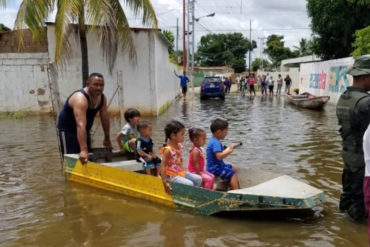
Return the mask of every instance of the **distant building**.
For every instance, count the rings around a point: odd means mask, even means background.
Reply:
[[[310,56],[305,56],[296,58],[286,59],[281,61],[280,71],[283,72],[288,72],[290,68],[299,68],[302,63],[310,63],[315,62],[322,61],[321,58],[320,58],[315,55],[308,55]]]
[[[214,76],[227,77],[231,77],[234,73],[234,69],[227,66],[212,66],[208,67],[194,67],[194,83],[196,86],[200,84],[204,76]]]
[[[227,66],[213,66],[211,67],[194,67],[194,71],[200,73],[202,73],[206,75],[217,75],[230,76],[234,73],[234,69]]]

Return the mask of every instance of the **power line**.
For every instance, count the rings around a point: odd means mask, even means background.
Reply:
[[[206,31],[211,33],[214,31],[212,31],[199,22],[196,23],[198,24],[204,28],[205,30]]]
[[[161,13],[156,14],[157,17],[163,15],[164,15],[173,11],[177,10],[179,9],[174,8],[172,9],[167,10],[169,11],[165,11]]]
[[[198,23],[201,25],[208,31],[211,32],[249,32],[250,30],[254,32],[265,31],[275,31],[279,30],[286,31],[303,30],[312,30],[309,28],[298,27],[296,28],[271,28],[255,29],[251,28],[253,29],[212,29],[212,31],[202,25],[203,24]],[[175,26],[164,26],[162,28],[172,28]]]

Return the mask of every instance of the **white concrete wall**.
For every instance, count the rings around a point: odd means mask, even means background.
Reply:
[[[347,87],[353,85],[353,80],[352,76],[346,74],[346,70],[352,65],[354,61],[352,57],[347,58],[339,59],[320,62],[310,63],[300,65],[300,74],[299,79],[300,83],[299,86],[300,92],[308,92],[317,95],[330,95],[330,103],[336,104],[338,100],[340,95],[345,91]]]
[[[130,107],[134,107],[141,111],[143,115],[157,115],[160,109],[164,104],[173,100],[178,93],[179,83],[175,84],[176,78],[173,74],[175,66],[170,63],[167,57],[167,44],[156,34],[143,29],[139,31],[132,31],[136,48],[137,58],[136,63],[132,62],[129,58],[127,51],[118,50],[117,57],[112,73],[110,73],[107,63],[105,60],[96,35],[88,36],[89,73],[96,72],[102,73],[105,79],[105,88],[104,93],[110,101],[117,87],[121,88],[122,96],[118,92],[114,97],[112,103],[109,108],[110,111],[118,112],[120,110],[124,110]],[[82,85],[81,73],[80,45],[77,38],[72,34],[69,39],[72,56],[66,59],[63,66],[58,67],[58,76],[56,84],[60,94],[60,101],[65,101],[69,94],[75,90],[80,89]],[[55,42],[53,25],[48,25],[48,33],[49,53],[52,62],[54,57]]]
[[[168,62],[168,47],[161,45],[156,45],[155,50],[156,57],[154,63],[155,64],[157,73],[156,74],[157,102],[158,106],[157,110],[157,114],[162,113],[165,109],[176,97],[180,92],[180,82],[179,78],[174,75],[175,69],[178,74],[183,72],[179,72],[174,64]],[[159,36],[155,34],[156,44],[161,44],[162,42]],[[191,89],[189,84],[189,91]]]
[[[51,112],[51,107],[48,79],[48,53],[0,53],[0,112],[13,112],[17,111],[38,112]]]

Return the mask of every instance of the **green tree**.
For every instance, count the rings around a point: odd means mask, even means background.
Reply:
[[[370,4],[370,0],[348,0],[349,2],[354,3],[356,2],[361,5],[365,5]]]
[[[240,73],[245,71],[246,69],[246,63],[245,58],[237,57],[239,58],[234,58],[232,62],[232,68],[234,69],[235,73]]]
[[[268,55],[271,58],[272,64],[275,67],[279,66],[282,60],[299,56],[299,52],[292,52],[289,48],[284,46],[284,40],[283,42],[284,36],[282,35],[278,35],[274,34],[267,37],[267,43],[266,41],[267,48],[264,49],[264,53]]]
[[[370,54],[370,26],[367,27],[359,30],[358,29],[355,33],[355,40],[353,44],[353,47],[356,49],[350,54],[353,56],[359,56],[367,54]]]
[[[197,63],[203,66],[222,66],[226,65],[230,66],[234,68],[235,72],[240,72],[245,71],[245,55],[249,49],[253,50],[257,46],[255,41],[250,42],[247,38],[244,38],[242,33],[229,33],[227,34],[208,34],[201,37],[200,44],[198,48],[197,55]]]
[[[317,38],[317,42],[314,46],[314,53],[325,59],[334,59],[349,56],[352,50],[352,44],[354,41],[354,35],[355,31],[370,25],[370,0],[338,0],[334,1],[322,0],[307,0],[307,8],[308,14],[311,19],[311,27],[313,32]]]
[[[0,31],[10,31],[11,29],[6,26],[5,25],[0,23]]]
[[[251,67],[253,71],[257,71],[259,69],[269,70],[271,67],[271,63],[266,59],[256,58],[252,63]]]
[[[170,44],[169,49],[168,47],[168,51],[170,54],[174,52],[174,44],[175,38],[172,32],[168,30],[163,30],[162,32],[165,37],[166,37]]]
[[[121,44],[123,50],[128,50],[131,58],[135,57],[136,53],[132,35],[129,27],[127,18],[119,0],[23,0],[18,11],[15,26],[19,31],[19,42],[22,43],[22,28],[24,24],[29,28],[35,40],[40,39],[41,35],[44,31],[44,21],[48,16],[56,7],[55,29],[55,60],[59,61],[68,49],[68,42],[66,42],[69,34],[73,30],[73,25],[68,25],[72,21],[77,24],[77,30],[79,34],[81,54],[82,54],[82,81],[84,86],[89,76],[88,59],[87,34],[97,29],[100,43],[106,60],[111,71],[113,68],[117,54],[118,44]],[[145,24],[157,26],[157,21],[154,10],[149,0],[126,0],[125,2],[128,7],[132,9],[134,14],[142,16],[142,23]],[[0,4],[5,5],[6,0],[0,0]]]
[[[168,30],[163,30],[162,32],[163,34],[169,42],[170,44],[168,48],[169,58],[170,62],[171,62],[175,64],[179,64],[179,63],[178,59],[180,58],[179,55],[179,53],[174,50],[174,44],[175,38],[172,32]]]
[[[299,56],[303,56],[312,55],[313,53],[313,40],[309,40],[302,38],[299,42],[299,46],[294,46],[294,47],[299,54]]]

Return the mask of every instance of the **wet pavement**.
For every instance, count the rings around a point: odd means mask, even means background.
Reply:
[[[285,104],[284,97],[242,97],[236,93],[227,96],[225,101],[213,100],[199,101],[199,94],[193,99],[179,100],[164,114],[157,118],[151,118],[155,132],[153,138],[158,149],[164,141],[163,129],[168,119],[175,118],[184,122],[187,128],[195,126],[205,128],[209,139],[210,135],[209,126],[212,118],[219,117],[227,118],[230,125],[228,135],[224,141],[225,145],[236,142],[244,142],[227,160],[235,165],[261,169],[289,175],[325,191],[327,201],[323,206],[308,214],[260,214],[209,216],[202,216],[188,212],[65,181],[62,173],[56,135],[54,118],[48,116],[30,117],[22,120],[0,119],[0,246],[263,246],[367,246],[367,224],[357,224],[352,222],[336,209],[341,187],[340,181],[342,166],[340,154],[340,139],[334,106],[328,105],[324,111],[319,112],[296,108]],[[112,141],[122,125],[118,119],[112,119],[111,134]],[[102,141],[102,132],[99,128],[95,135],[94,145],[99,146]],[[186,137],[185,146],[190,148],[190,142]]]

